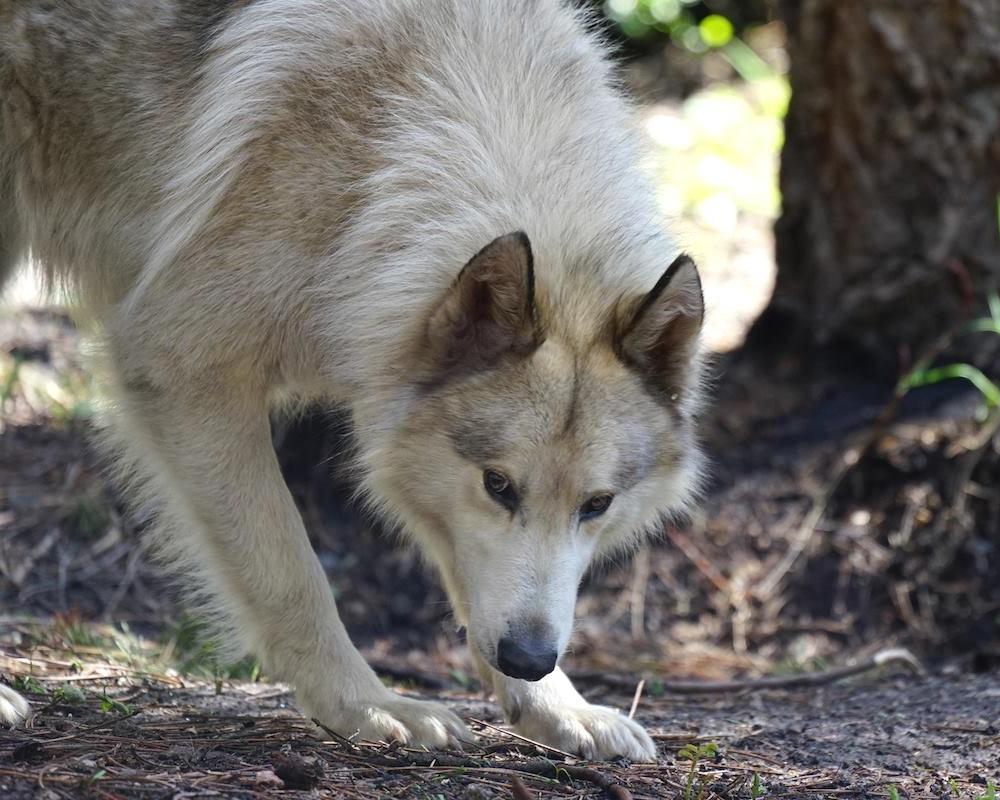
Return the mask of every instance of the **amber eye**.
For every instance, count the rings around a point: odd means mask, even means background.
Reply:
[[[599,516],[606,512],[612,503],[614,496],[610,494],[601,494],[591,498],[580,507],[579,516],[582,522]]]
[[[483,475],[484,485],[487,491],[493,498],[507,509],[512,511],[516,508],[518,499],[516,492],[509,478],[502,473],[492,470],[486,470]]]

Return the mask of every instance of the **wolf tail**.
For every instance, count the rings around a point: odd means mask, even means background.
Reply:
[[[0,292],[5,283],[12,275],[24,256],[24,248],[17,213],[12,172],[8,159],[0,148]]]

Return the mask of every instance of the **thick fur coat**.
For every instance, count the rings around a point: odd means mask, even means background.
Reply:
[[[697,272],[664,231],[626,104],[613,82],[605,48],[580,14],[553,0],[0,0],[0,278],[29,254],[51,283],[68,286],[101,342],[111,424],[105,439],[123,484],[138,507],[155,512],[159,554],[186,581],[232,651],[261,654],[270,673],[294,684],[303,709],[344,734],[440,747],[469,738],[464,724],[444,706],[404,698],[383,687],[348,638],[271,449],[267,415],[290,402],[336,401],[350,408],[358,441],[357,464],[367,502],[414,540],[441,575],[482,674],[518,731],[591,757],[654,758],[653,742],[639,725],[610,709],[587,704],[555,663],[570,638],[577,586],[591,561],[626,547],[689,505],[701,470],[693,423],[701,394],[698,343],[703,306]],[[10,722],[28,712],[19,698],[0,688],[0,713]]]

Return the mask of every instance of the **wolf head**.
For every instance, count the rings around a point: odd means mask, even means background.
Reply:
[[[620,297],[599,286],[565,289],[536,285],[531,244],[523,233],[498,237],[470,260],[430,314],[412,360],[420,385],[392,444],[392,459],[379,480],[399,514],[438,566],[473,646],[490,665],[513,677],[536,681],[553,670],[571,635],[577,588],[590,562],[623,547],[687,504],[697,481],[699,459],[692,416],[700,386],[698,340],[703,314],[701,287],[694,263],[684,255],[672,262],[648,293]]]

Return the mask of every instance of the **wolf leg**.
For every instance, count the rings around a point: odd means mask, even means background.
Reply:
[[[578,754],[588,759],[604,760],[622,756],[638,762],[656,761],[656,747],[651,738],[640,725],[612,708],[588,703],[577,691],[560,667],[537,682],[532,682],[511,678],[492,668],[473,650],[480,674],[487,686],[491,686],[510,723],[519,734],[561,750]]]
[[[163,555],[186,576],[219,628],[223,644],[238,636],[237,649],[260,654],[270,675],[294,684],[303,711],[345,736],[371,740],[397,740],[416,746],[444,747],[472,737],[457,716],[442,705],[404,698],[384,687],[350,640],[339,617],[327,579],[309,543],[304,526],[281,474],[271,443],[265,395],[216,376],[200,385],[193,381],[168,388],[155,387],[149,370],[125,383],[118,399],[121,413],[115,440],[125,450],[124,479],[137,467],[146,475],[141,489],[157,509],[160,523],[157,534]]]

